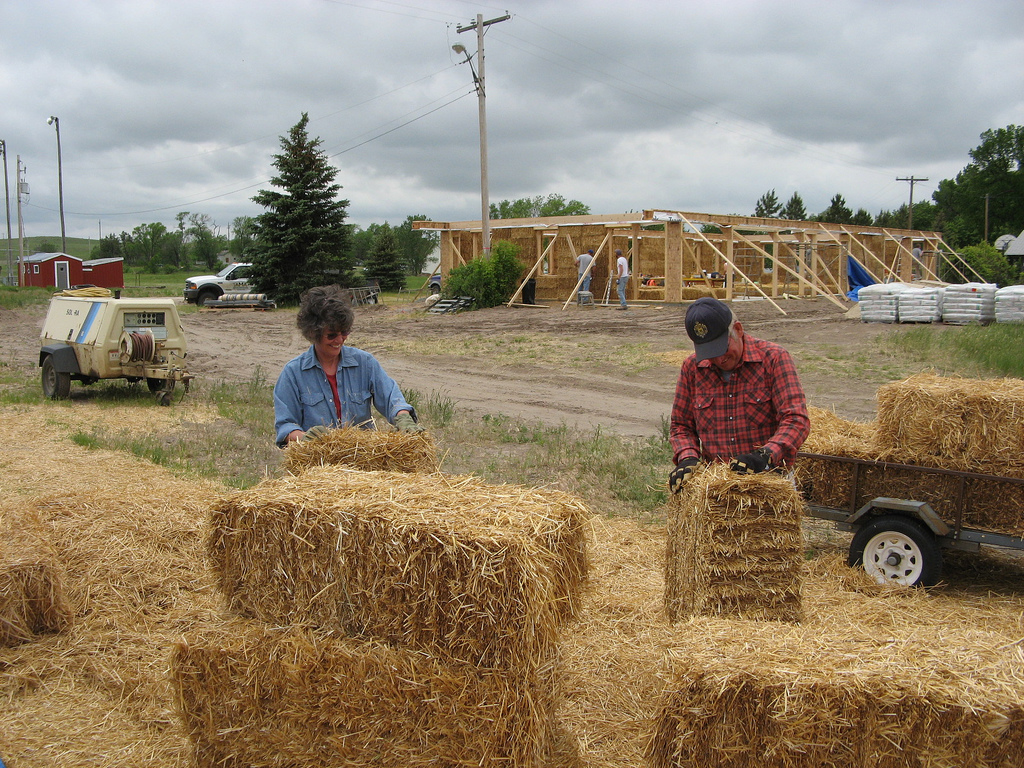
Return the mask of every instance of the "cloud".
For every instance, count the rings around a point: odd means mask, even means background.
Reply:
[[[914,190],[920,200],[966,165],[982,131],[1024,121],[1024,4],[1007,0],[939,0],[802,2],[531,1],[508,8],[513,19],[489,26],[484,39],[490,200],[556,193],[583,201],[599,214],[668,206],[717,213],[751,213],[758,197],[772,187],[783,201],[798,190],[811,212],[823,209],[835,193],[872,212],[904,203],[910,189],[895,178],[912,174],[930,178]],[[270,179],[280,138],[308,111],[311,131],[337,166],[352,221],[363,226],[420,213],[443,221],[479,218],[480,174],[478,104],[469,67],[450,47],[457,42],[476,52],[475,33],[458,31],[479,11],[489,20],[505,11],[452,0],[388,2],[373,0],[241,0],[150,2],[99,0],[6,1],[0,4],[6,31],[0,43],[0,83],[5,100],[0,137],[6,140],[12,189],[19,155],[33,193],[24,210],[27,235],[59,233],[55,131],[46,117],[60,117],[66,219],[69,234],[89,237],[159,220],[171,226],[178,211],[205,212],[224,228],[237,216],[261,213],[250,197]]]

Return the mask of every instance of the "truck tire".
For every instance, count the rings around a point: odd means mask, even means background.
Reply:
[[[56,400],[61,400],[70,398],[71,380],[70,373],[57,371],[53,363],[52,356],[47,356],[43,362],[41,376],[43,393],[46,398]]]
[[[942,555],[934,535],[921,521],[904,515],[879,515],[858,529],[850,544],[848,563],[854,567],[860,566],[880,584],[894,584],[906,586],[931,586],[937,583],[941,577],[942,567]]]
[[[220,295],[216,289],[211,289],[207,288],[200,291],[197,295],[196,304],[201,307],[207,304],[208,301],[214,301],[218,299]]]
[[[436,295],[440,294],[441,290],[440,285],[436,284],[430,284],[430,292],[432,295]]]

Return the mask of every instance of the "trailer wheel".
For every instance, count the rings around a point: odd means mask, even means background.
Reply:
[[[146,379],[147,387],[150,392],[155,394],[165,388],[165,384],[168,380],[157,378],[147,377]],[[173,382],[171,382],[172,386],[173,386]],[[167,387],[169,389],[173,387]]]
[[[51,356],[47,356],[43,362],[41,376],[43,393],[46,398],[56,400],[68,399],[70,397],[71,381],[70,373],[57,371],[53,363]]]
[[[940,549],[933,534],[918,520],[902,515],[881,515],[859,528],[850,545],[848,563],[854,567],[860,566],[880,584],[896,584],[906,586],[932,586],[940,580],[942,568],[942,558]]]

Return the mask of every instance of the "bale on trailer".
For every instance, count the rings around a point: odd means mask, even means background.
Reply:
[[[587,570],[586,523],[590,513],[582,501],[565,493],[488,484],[474,477],[358,471],[324,466],[287,478],[268,481],[219,501],[212,509],[212,527],[207,546],[216,580],[232,612],[276,624],[306,624],[379,639],[397,646],[488,667],[537,667],[552,656],[562,623],[578,614]]]
[[[514,766],[526,768],[568,764],[565,759],[551,760],[559,746],[554,713],[554,677],[548,668],[529,678],[511,676],[505,670],[483,669],[462,662],[442,661],[416,651],[331,635],[300,627],[280,628],[237,619],[203,626],[176,645],[171,658],[171,673],[177,692],[177,708],[193,744],[198,768],[227,765],[313,767],[328,765],[363,766],[393,765],[414,768],[433,766]]]
[[[701,468],[685,485],[682,493],[671,495],[667,533],[665,608],[670,621],[678,621],[697,615],[724,615],[767,620],[797,621],[801,619],[801,570],[803,547],[801,530],[802,502],[791,480],[775,473],[741,475],[733,472],[723,463],[714,463]]]
[[[297,474],[312,467],[327,465],[342,465],[350,468],[367,471],[420,472],[437,472],[438,468],[435,442],[428,432],[412,433],[387,430],[367,430],[352,426],[332,429],[317,439],[291,443],[285,448],[283,466],[285,470]]]
[[[1010,378],[986,380],[945,377],[923,373],[878,388],[878,420],[877,443],[885,458],[895,461],[1014,477],[1024,477],[1024,381]]]

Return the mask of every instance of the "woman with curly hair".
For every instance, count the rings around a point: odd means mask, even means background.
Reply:
[[[315,437],[328,428],[353,425],[372,429],[371,403],[388,421],[403,431],[423,431],[416,421],[415,410],[406,400],[395,382],[370,353],[344,345],[354,323],[354,313],[345,293],[338,285],[309,288],[301,295],[297,326],[305,339],[311,342],[311,347],[285,365],[274,387],[275,427],[277,444],[282,447],[297,440]]]

